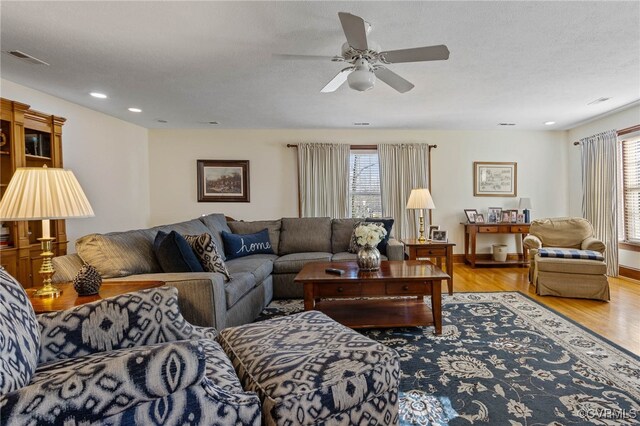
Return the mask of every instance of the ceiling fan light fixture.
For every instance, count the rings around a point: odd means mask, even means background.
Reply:
[[[355,71],[351,72],[348,76],[347,80],[350,88],[359,91],[366,91],[371,89],[374,87],[376,80],[375,74],[367,69],[356,69]]]

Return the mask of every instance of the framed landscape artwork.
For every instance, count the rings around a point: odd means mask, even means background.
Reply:
[[[474,162],[474,196],[488,196],[511,197],[517,196],[517,162]]]
[[[249,160],[197,160],[197,180],[198,202],[249,202]]]

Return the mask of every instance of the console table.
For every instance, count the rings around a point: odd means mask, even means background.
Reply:
[[[523,267],[528,266],[528,250],[522,243],[522,253],[518,255],[518,259],[514,260],[507,260],[504,262],[498,262],[491,259],[477,259],[476,252],[476,243],[478,234],[513,234],[520,237],[521,243],[529,232],[530,224],[498,223],[462,223],[465,228],[465,248],[464,261],[474,268],[478,265],[490,265],[494,266],[501,265],[514,265]]]

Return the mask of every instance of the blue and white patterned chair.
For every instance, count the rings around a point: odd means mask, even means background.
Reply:
[[[36,316],[24,290],[16,280],[0,268],[0,423],[4,425],[79,424],[210,425],[261,424],[260,401],[255,393],[244,392],[231,363],[216,341],[217,330],[193,326],[185,321],[178,309],[176,288],[165,287],[128,294],[81,306],[70,310]]]

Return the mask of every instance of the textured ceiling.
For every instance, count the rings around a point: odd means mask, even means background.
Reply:
[[[1,7],[1,51],[21,50],[49,63],[50,67],[28,64],[5,53],[1,54],[1,77],[149,128],[205,128],[211,120],[223,128],[353,128],[353,122],[371,122],[370,128],[458,129],[495,129],[500,122],[516,123],[515,129],[565,129],[640,99],[640,1],[619,2],[489,2],[97,2],[2,2]],[[337,15],[340,10],[361,16],[374,26],[370,36],[386,50],[446,43],[451,53],[449,61],[396,64],[388,67],[416,85],[413,90],[402,95],[379,81],[371,92],[355,92],[345,85],[333,93],[320,93],[320,89],[345,65],[328,61],[288,61],[271,57],[276,53],[336,56],[345,40]],[[103,91],[110,96],[106,101],[88,97],[89,91]],[[587,103],[605,96],[611,100],[591,106]],[[137,115],[126,110],[133,105],[144,111]],[[545,121],[557,121],[555,126],[543,126]]]

